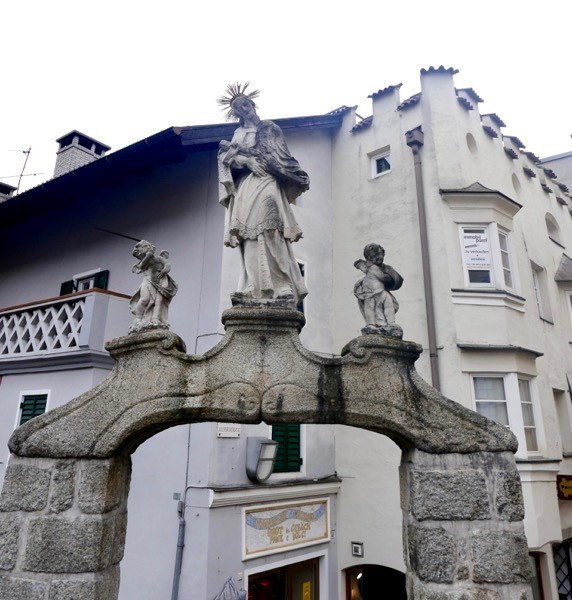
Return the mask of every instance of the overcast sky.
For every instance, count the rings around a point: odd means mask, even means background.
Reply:
[[[442,64],[460,69],[455,78],[456,87],[473,87],[485,100],[481,112],[497,112],[507,125],[504,133],[518,136],[531,151],[543,157],[572,150],[572,72],[570,42],[572,7],[571,0],[520,0],[472,1],[426,0],[325,2],[321,0],[255,1],[146,1],[16,0],[0,3],[3,90],[0,117],[0,180],[15,185],[23,164],[24,156],[19,150],[33,148],[25,173],[44,173],[23,178],[21,190],[38,184],[52,176],[57,146],[55,139],[75,128],[117,149],[169,127],[223,121],[216,100],[230,81],[249,81],[262,92],[257,104],[263,119],[326,113],[342,104],[357,105],[362,116],[371,114],[368,94],[390,84],[403,82],[402,99],[419,91],[419,68]]]

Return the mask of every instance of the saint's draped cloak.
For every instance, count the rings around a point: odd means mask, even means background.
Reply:
[[[289,151],[281,129],[271,121],[261,121],[256,128],[248,129],[241,126],[237,129],[229,146],[220,148],[218,159],[219,185],[219,201],[228,209],[224,244],[231,247],[238,247],[243,240],[259,240],[258,272],[254,275],[245,272],[245,279],[257,282],[253,285],[258,292],[276,291],[284,284],[284,278],[288,278],[298,299],[303,298],[307,293],[290,245],[302,237],[302,231],[296,220],[290,205],[301,194],[309,188],[309,178]],[[264,177],[256,175],[248,169],[237,164],[235,157],[243,159],[255,158],[265,171]],[[283,276],[279,284],[272,278],[276,268],[270,268],[270,263],[279,265]]]

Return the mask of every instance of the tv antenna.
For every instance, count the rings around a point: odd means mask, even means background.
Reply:
[[[18,149],[12,150],[9,151],[21,152],[26,155],[22,169],[20,173],[16,190],[16,194],[18,193],[21,182],[22,177],[24,176],[24,172],[31,152],[31,147],[30,147],[26,150],[22,150]]]

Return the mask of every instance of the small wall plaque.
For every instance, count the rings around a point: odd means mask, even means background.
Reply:
[[[352,556],[364,558],[364,544],[361,542],[351,542],[351,544]]]
[[[239,438],[241,434],[241,424],[225,423],[217,423],[217,438]]]

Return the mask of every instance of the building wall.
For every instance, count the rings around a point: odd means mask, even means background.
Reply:
[[[373,99],[372,124],[350,134],[355,120],[350,112],[335,141],[333,156],[334,251],[334,346],[338,348],[358,333],[363,322],[352,294],[353,285],[362,275],[351,267],[369,241],[383,244],[387,261],[403,275],[406,283],[396,294],[400,304],[397,321],[404,328],[404,337],[422,343],[424,352],[416,368],[430,382],[413,156],[405,141],[405,132],[421,125],[425,142],[421,151],[431,267],[433,281],[441,387],[445,395],[474,409],[471,375],[515,373],[532,379],[536,414],[539,453],[528,453],[522,445],[518,452],[527,510],[525,525],[531,549],[551,548],[549,544],[560,539],[569,519],[567,506],[560,517],[554,481],[562,456],[563,440],[570,428],[569,411],[564,422],[557,414],[553,391],[561,395],[569,406],[567,377],[571,372],[569,343],[572,333],[566,294],[567,286],[553,281],[562,255],[572,243],[572,221],[568,208],[557,202],[557,186],[517,147],[517,160],[510,159],[505,150],[512,142],[501,134],[494,140],[485,133],[476,101],[471,112],[459,105],[452,75],[444,73],[421,76],[421,101],[400,111],[397,91]],[[401,568],[400,511],[397,503],[385,505],[381,532],[374,536],[368,522],[351,518],[356,506],[364,508],[366,491],[376,498],[383,487],[396,490],[399,453],[388,440],[375,439],[364,445],[357,435],[336,434],[337,468],[344,482],[338,517],[342,525],[339,538],[341,568],[361,562],[350,555],[350,540],[372,540],[366,544],[366,562]],[[493,220],[485,210],[477,217],[472,205],[471,222],[489,222],[500,219],[512,233],[512,271],[517,283],[515,292],[525,300],[492,306],[480,300],[460,300],[451,290],[465,288],[459,229],[468,211],[453,210],[440,190],[465,188],[478,181],[491,190],[497,190],[523,206],[512,219],[502,215]],[[545,269],[552,323],[539,319],[530,261]],[[371,172],[371,155],[389,145],[392,171],[373,179]],[[527,352],[466,351],[458,347],[458,343],[520,347],[544,354],[538,358]],[[561,246],[549,239],[545,223],[545,214],[552,215],[560,228]],[[359,464],[374,465],[381,455],[383,464],[377,471],[394,475],[383,483]],[[523,170],[524,166],[535,170],[537,178],[528,178]],[[556,192],[548,194],[539,186],[542,181]],[[349,485],[344,478],[348,472],[356,477]],[[534,464],[542,458],[544,466]]]

